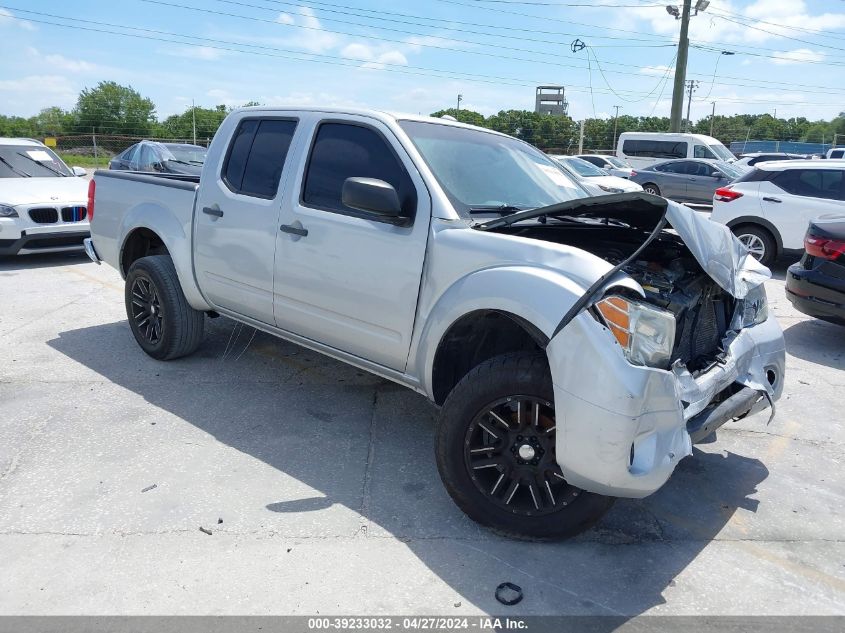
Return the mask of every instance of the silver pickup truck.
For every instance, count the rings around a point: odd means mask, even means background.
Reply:
[[[645,497],[661,487],[693,445],[724,423],[772,407],[782,391],[785,359],[782,331],[768,312],[764,285],[770,271],[756,262],[728,230],[683,206],[641,192],[591,197],[544,154],[516,138],[446,120],[352,109],[246,108],[229,114],[212,142],[201,177],[170,177],[98,170],[89,190],[92,239],[85,243],[90,258],[115,266],[124,278],[128,323],[140,347],[154,359],[171,360],[191,353],[202,343],[204,316],[220,314],[329,355],[423,393],[440,408],[434,451],[442,480],[457,505],[476,521],[508,534],[531,538],[570,537],[597,522],[617,497]]]

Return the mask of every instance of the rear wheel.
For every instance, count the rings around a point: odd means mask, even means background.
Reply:
[[[130,266],[125,285],[125,305],[130,328],[137,342],[148,355],[159,360],[169,360],[190,354],[197,349],[203,338],[204,313],[194,309],[187,303],[171,258],[167,255],[153,255],[138,259]]]
[[[643,191],[650,194],[659,196],[661,195],[660,190],[656,184],[652,183],[647,183],[643,185]]]
[[[777,256],[777,248],[775,240],[769,231],[764,228],[753,225],[742,225],[732,229],[737,238],[745,245],[751,255],[764,265],[769,266],[774,262]]]
[[[534,539],[559,539],[574,536],[595,524],[613,504],[615,499],[586,492],[568,483],[556,461],[556,422],[551,379],[545,355],[537,353],[518,353],[500,356],[481,364],[461,380],[446,400],[438,423],[436,441],[436,458],[442,480],[456,504],[472,519],[506,535]]]

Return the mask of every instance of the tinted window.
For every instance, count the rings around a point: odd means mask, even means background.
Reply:
[[[759,169],[755,169],[742,175],[734,181],[737,183],[742,182],[754,182],[770,180],[776,173]]]
[[[641,157],[670,158],[687,158],[688,143],[684,141],[635,140],[630,139],[623,142],[623,153],[628,156]]]
[[[843,183],[843,171],[815,169],[792,169],[781,172],[771,179],[773,183],[788,193],[795,195],[819,198],[836,199],[842,199]]]
[[[702,145],[694,145],[694,157],[699,158],[716,159],[717,155],[706,146]]]
[[[149,145],[141,145],[140,154],[138,160],[138,168],[141,170],[151,170],[153,165],[157,160],[155,153]]]
[[[599,167],[604,167],[605,161],[597,157],[589,156],[582,156],[579,158]]]
[[[686,174],[690,173],[691,165],[693,172],[697,171],[696,163],[691,163],[687,161],[680,161],[678,162],[662,164],[660,171],[667,173],[680,174]]]
[[[391,184],[397,191],[404,214],[412,218],[416,207],[416,192],[410,177],[390,146],[379,133],[367,127],[342,123],[322,123],[319,128],[311,151],[302,196],[304,203],[321,209],[353,215],[361,215],[360,211],[345,206],[342,202],[342,188],[346,178],[363,177],[379,179]]]
[[[830,157],[831,159],[835,159],[842,158],[845,156],[845,150],[836,150],[831,152]]]
[[[232,190],[239,191],[242,183],[245,166],[259,121],[255,119],[246,119],[241,122],[232,139],[228,155],[223,168],[223,179]]]
[[[223,171],[223,178],[231,190],[246,195],[267,198],[273,198],[276,194],[286,157],[296,126],[296,121],[271,119],[262,120],[254,119],[246,119],[241,122],[233,138]]]

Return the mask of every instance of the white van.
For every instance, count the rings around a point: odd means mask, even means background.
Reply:
[[[623,132],[619,137],[616,152],[617,157],[628,162],[634,167],[646,167],[663,160],[691,158],[733,161],[737,158],[719,141],[712,137],[704,135],[687,133],[661,133]]]

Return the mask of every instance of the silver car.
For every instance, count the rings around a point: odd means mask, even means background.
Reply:
[[[727,162],[702,159],[679,159],[660,162],[648,167],[636,169],[630,180],[641,185],[645,192],[665,197],[680,202],[704,205],[712,205],[713,196],[716,189],[730,183],[745,173]]]

